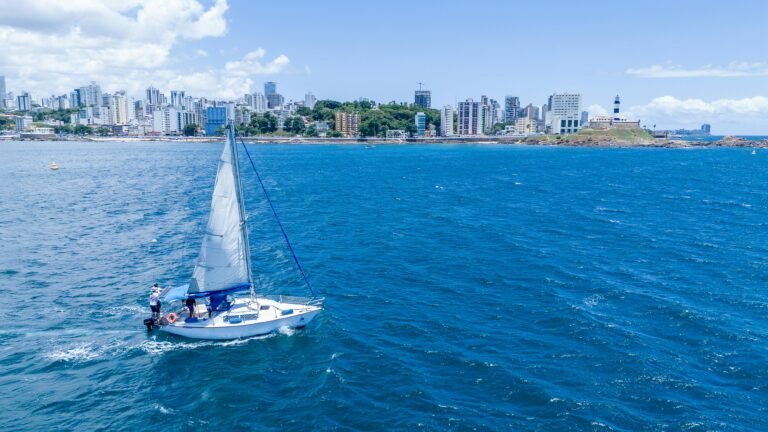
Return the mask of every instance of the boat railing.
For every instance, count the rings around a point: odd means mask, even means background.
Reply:
[[[287,303],[305,305],[321,305],[325,298],[314,298],[297,296],[275,295],[268,295],[263,298],[275,301],[279,303]]]

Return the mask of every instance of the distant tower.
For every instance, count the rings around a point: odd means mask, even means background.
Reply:
[[[619,95],[616,95],[614,103],[613,118],[614,116],[613,120],[619,120],[620,106],[620,99]]]

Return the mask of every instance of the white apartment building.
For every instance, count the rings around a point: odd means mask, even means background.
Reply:
[[[580,123],[581,119],[581,106],[582,98],[580,94],[572,93],[556,93],[550,96],[548,104],[548,112],[546,113],[547,127],[550,133],[557,134],[563,134],[574,133],[580,130],[582,126]]]
[[[449,105],[442,107],[441,114],[440,135],[446,137],[454,135],[453,114],[453,108]]]

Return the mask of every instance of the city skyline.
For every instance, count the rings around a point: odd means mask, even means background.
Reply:
[[[652,1],[643,9],[601,1],[572,11],[568,17],[556,17],[536,5],[492,2],[493,14],[485,10],[459,9],[459,3],[448,3],[440,8],[427,4],[388,3],[386,8],[373,4],[338,2],[320,5],[309,2],[289,11],[286,5],[223,0],[209,1],[182,0],[175,2],[127,2],[113,8],[109,4],[89,3],[70,5],[30,0],[12,16],[0,17],[0,34],[7,48],[0,55],[0,75],[6,76],[8,92],[30,91],[35,98],[65,93],[96,80],[108,92],[124,89],[129,95],[140,98],[147,87],[185,90],[188,95],[235,100],[246,93],[263,92],[263,82],[279,82],[286,100],[302,101],[308,91],[318,99],[353,100],[363,97],[382,102],[411,101],[420,81],[431,93],[432,107],[438,108],[485,95],[503,103],[506,96],[519,97],[521,103],[540,106],[552,92],[582,93],[584,109],[593,114],[609,114],[613,97],[619,92],[626,103],[625,114],[661,128],[694,127],[711,122],[719,133],[759,134],[768,132],[762,121],[768,114],[768,99],[761,90],[768,79],[768,66],[753,43],[764,31],[754,10],[768,7],[740,1],[703,8],[694,2],[667,3]],[[419,35],[399,36],[397,29],[413,15],[426,17]],[[489,31],[467,36],[459,29],[467,22],[478,22]],[[729,33],[713,32],[699,24],[717,15],[718,25],[730,27]],[[434,44],[429,35],[448,35],[451,44]],[[504,30],[521,35],[520,41],[505,42]],[[627,20],[627,14],[650,14],[649,19]],[[462,48],[476,47],[470,59],[461,54]],[[508,16],[526,16],[509,24]],[[333,48],[346,39],[343,51]],[[288,15],[284,20],[266,19]],[[337,18],[344,24],[330,25]]]

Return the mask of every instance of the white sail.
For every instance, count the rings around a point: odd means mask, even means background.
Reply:
[[[234,134],[230,129],[220,159],[214,189],[210,214],[198,259],[189,286],[189,294],[224,290],[247,286],[251,283],[248,254],[248,249],[240,191],[238,165],[235,152]]]

